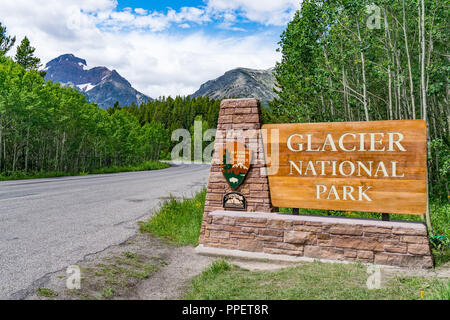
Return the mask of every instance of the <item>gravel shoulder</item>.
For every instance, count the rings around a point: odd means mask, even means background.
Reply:
[[[25,299],[30,300],[45,300],[49,299],[66,300],[116,299],[121,300],[170,300],[181,299],[188,288],[191,278],[201,273],[215,258],[197,255],[192,247],[176,247],[150,235],[140,232],[119,245],[110,247],[101,252],[89,255],[75,264],[81,268],[81,290],[67,290],[66,283],[69,276],[64,269],[47,276],[40,284],[40,288],[49,289],[54,296],[39,296],[37,290]],[[127,255],[137,255],[141,264],[147,266],[155,266],[148,273],[148,277],[124,277],[120,271],[125,266],[117,262]],[[112,271],[114,280],[120,280],[118,284],[111,285],[108,281],[112,279],[105,276],[105,266],[111,266],[107,268]]]

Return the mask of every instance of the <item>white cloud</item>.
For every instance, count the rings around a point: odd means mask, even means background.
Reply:
[[[209,10],[219,16],[223,16],[228,21],[230,17],[238,15],[254,22],[258,22],[267,25],[272,25],[281,26],[286,24],[292,17],[297,10],[300,9],[302,0],[207,0],[207,6]]]
[[[182,23],[184,24],[180,24],[179,27],[185,29],[187,29],[191,27],[190,24],[186,23]]]
[[[222,16],[222,21],[214,22],[231,30],[238,15],[265,24],[277,24],[284,19],[283,15],[294,7],[294,1],[267,1],[209,0],[204,7],[187,7],[176,10],[169,9],[165,12],[152,12],[139,8],[116,11],[117,2],[113,0],[39,0],[35,1],[23,0],[1,0],[0,20],[8,27],[8,32],[12,35],[16,35],[19,42],[26,34],[37,49],[36,53],[44,63],[63,53],[72,53],[81,58],[85,58],[90,66],[102,65],[116,70],[131,82],[136,89],[153,97],[172,95],[186,95],[195,92],[203,82],[217,77],[235,67],[264,68],[272,67],[279,58],[279,54],[275,50],[278,35],[264,33],[235,36],[213,35],[198,31],[192,31],[186,36],[165,31],[174,23],[180,28],[187,28],[193,25],[209,23],[218,16]]]
[[[142,15],[146,15],[148,14],[148,10],[147,10],[140,8],[136,8],[135,11],[137,14]]]

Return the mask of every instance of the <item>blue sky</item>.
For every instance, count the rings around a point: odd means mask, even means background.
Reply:
[[[191,22],[182,23],[171,25],[169,28],[172,33],[187,33],[200,30],[208,34],[233,35],[237,35],[240,33],[253,33],[264,32],[268,35],[273,35],[272,41],[277,41],[284,28],[284,24],[261,23],[261,21],[249,19],[242,11],[239,7],[233,8],[230,7],[227,11],[234,19],[232,23],[226,22],[220,14],[211,15],[211,21],[199,23]],[[170,10],[179,11],[183,8],[195,8],[208,10],[208,5],[211,1],[191,0],[186,1],[174,0],[166,0],[168,1],[158,0],[147,1],[141,0],[118,0],[117,11],[125,11],[130,9],[135,12],[141,9],[147,10],[148,13],[160,13],[167,14]],[[185,23],[190,28],[186,28]]]
[[[36,49],[36,53],[44,63],[62,54],[71,53],[86,60],[89,66],[104,66],[116,70],[131,82],[136,89],[153,97],[165,96],[187,95],[196,91],[202,83],[220,76],[227,71],[239,67],[262,69],[273,67],[280,58],[280,54],[276,52],[280,35],[294,14],[300,7],[300,0],[189,0],[185,1],[173,0],[63,0],[32,1],[28,0],[1,0],[0,21],[7,26],[10,34],[16,35],[19,40],[26,35]]]
[[[284,28],[284,26],[269,24],[262,24],[257,21],[253,21],[244,16],[238,14],[238,10],[232,10],[236,19],[233,24],[227,28],[224,28],[222,19],[213,19],[209,22],[202,25],[191,24],[191,29],[204,29],[205,32],[214,33],[221,32],[225,33],[240,32],[245,32],[249,33],[254,32],[264,31],[279,35]],[[179,1],[181,0],[154,0],[150,1],[138,0],[118,0],[117,10],[124,10],[128,8],[135,9],[144,9],[150,12],[162,12],[166,13],[171,9],[178,11],[183,7],[206,8],[209,2],[198,0]]]
[[[178,0],[150,0],[152,1],[144,0],[118,0],[118,10],[122,10],[127,7],[138,8],[142,8],[150,10],[163,10],[169,7],[174,9],[178,9],[182,7],[195,7],[204,5],[204,1],[192,0],[186,0],[182,1]]]

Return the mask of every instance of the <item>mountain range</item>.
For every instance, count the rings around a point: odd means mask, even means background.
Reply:
[[[65,86],[71,87],[86,95],[89,102],[97,103],[98,106],[105,109],[114,105],[117,100],[121,106],[127,106],[133,103],[139,105],[153,99],[149,97],[133,88],[129,81],[124,78],[115,70],[112,71],[105,67],[97,67],[89,68],[86,61],[71,54],[64,54],[48,62],[45,67],[46,74],[45,79],[60,83]],[[275,86],[275,78],[273,74],[273,68],[265,70],[260,70],[245,68],[237,68],[227,72],[216,79],[208,81],[200,86],[199,90],[190,96],[193,97],[207,96],[214,99],[235,98],[257,98],[264,104],[274,99],[276,95],[273,90]]]
[[[200,89],[192,95],[192,97],[207,96],[214,99],[233,98],[255,98],[260,100],[264,103],[272,100],[277,97],[273,90],[275,87],[275,77],[273,74],[274,67],[266,70],[260,70],[244,68],[236,68],[226,73],[215,80],[211,80],[201,85]]]
[[[86,95],[89,102],[94,102],[100,107],[106,109],[113,106],[117,100],[121,106],[131,105],[133,103],[139,105],[146,102],[151,98],[133,88],[131,84],[115,70],[112,71],[105,67],[100,67],[88,68],[86,60],[76,57],[72,54],[66,54],[58,57],[47,63],[44,70],[46,73],[45,79],[60,83],[65,86],[72,87]]]

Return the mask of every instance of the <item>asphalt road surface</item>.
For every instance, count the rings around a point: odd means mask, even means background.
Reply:
[[[206,185],[209,172],[209,165],[179,165],[167,169],[154,171],[30,180],[0,182],[0,299],[23,299],[39,287],[50,274],[75,264],[91,254],[102,251],[111,246],[123,243],[137,231],[136,222],[149,217],[152,210],[158,206],[161,201],[172,195],[178,197],[192,195]]]

